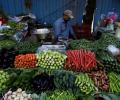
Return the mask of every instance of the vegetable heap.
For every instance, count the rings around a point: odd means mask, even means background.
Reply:
[[[46,100],[76,100],[76,99],[72,93],[68,91],[61,91],[58,90],[54,91],[55,92],[51,95],[46,97]]]
[[[48,90],[52,90],[54,87],[54,83],[53,76],[49,76],[49,75],[45,73],[41,73],[40,75],[36,75],[32,80],[32,84],[34,89],[36,90],[34,91],[41,92]]]
[[[24,28],[24,24],[19,22],[19,23],[11,21],[8,21],[7,25],[9,25],[12,29],[19,30],[23,29]]]
[[[36,59],[36,55],[34,54],[28,54],[22,55],[22,54],[17,56],[16,55],[14,64],[16,68],[32,68],[36,67],[37,60]]]
[[[14,62],[16,53],[14,49],[15,48],[7,48],[9,49],[4,48],[2,50],[1,48],[0,55],[0,66],[3,68],[13,67],[14,66]]]
[[[39,43],[32,42],[26,41],[22,42],[20,42],[16,47],[17,50],[19,54],[28,53],[35,53],[39,45]]]
[[[105,72],[103,71],[97,71],[95,72],[91,72],[89,75],[93,80],[96,86],[100,89],[104,91],[108,91],[109,89],[109,81],[107,76]]]
[[[15,30],[11,29],[2,29],[4,30],[0,30],[0,34],[1,33],[7,36],[13,36],[15,34]]]
[[[80,39],[82,40],[74,40],[69,43],[71,44],[69,44],[71,49],[76,50],[81,49],[85,49],[92,50],[94,47],[94,43],[91,41],[84,39]]]
[[[39,53],[38,52],[37,57],[38,61],[37,66],[44,68],[55,69],[59,69],[63,68],[66,57],[65,55],[55,51],[47,51]]]
[[[75,40],[71,41],[69,45],[70,47],[70,49],[76,50],[81,49],[94,50],[94,51],[101,50],[105,50],[106,49],[108,45],[112,44],[116,46],[116,47],[120,47],[120,46],[119,42],[113,34],[107,33],[103,33],[100,39],[95,41],[91,41],[84,39],[79,40]]]
[[[65,65],[65,69],[68,69],[78,71],[89,71],[94,69],[94,67],[95,69],[97,65],[95,55],[93,52],[82,49],[80,50],[69,50],[66,52],[67,58]]]
[[[120,92],[120,75],[113,72],[109,73],[108,75],[110,83],[110,90],[108,91],[113,92]]]
[[[117,40],[114,34],[107,33],[103,33],[105,34],[102,34],[102,36],[99,40],[99,46],[103,48],[104,49],[106,49],[108,45],[112,44],[116,46],[116,47],[120,47],[119,41]]]
[[[15,89],[19,87],[27,91],[29,91],[34,90],[32,88],[31,79],[32,81],[32,76],[34,76],[35,72],[34,74],[35,70],[33,69],[16,69],[10,71],[11,72],[12,71],[12,73],[16,72],[14,73],[16,74],[12,75],[12,78],[14,81],[11,86],[14,90]]]
[[[70,88],[71,89],[75,89],[75,83],[74,85],[75,81],[75,77],[76,78],[73,72],[67,71],[69,72],[65,71],[61,70],[62,71],[58,71],[54,72],[54,82],[56,87],[60,89],[66,89]]]
[[[98,52],[97,55],[98,59],[101,61],[104,66],[103,68],[108,72],[113,72],[113,71],[117,73],[120,73],[120,64],[118,64],[117,60],[113,57],[108,54],[109,53],[103,52]]]
[[[18,89],[16,90],[18,91],[11,92],[13,91],[9,91],[5,94],[3,99],[6,100],[32,100],[31,94],[27,94],[26,91],[22,91],[22,89],[20,88]]]
[[[7,89],[8,82],[11,80],[9,80],[10,78],[7,72],[5,72],[1,70],[0,71],[0,92],[2,92],[6,89]]]
[[[6,39],[7,40],[1,40],[0,43],[0,48],[6,48],[15,46],[16,42],[15,41]]]
[[[92,78],[88,78],[90,77],[86,74],[80,73],[81,74],[77,75],[75,82],[76,85],[80,88],[81,92],[86,93],[84,94],[89,94],[94,91],[95,91],[95,89],[94,82],[90,79]]]

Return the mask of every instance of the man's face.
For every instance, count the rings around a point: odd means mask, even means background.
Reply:
[[[70,17],[66,15],[63,16],[63,17],[65,21],[69,21],[70,19]]]

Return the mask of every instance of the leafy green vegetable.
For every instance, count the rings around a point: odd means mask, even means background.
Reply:
[[[13,47],[17,44],[16,43],[15,41],[6,39],[7,40],[1,40],[0,43],[0,48],[6,48]]]
[[[76,100],[76,99],[72,93],[68,91],[61,91],[58,90],[54,91],[55,92],[51,95],[46,97],[46,100]]]
[[[1,33],[7,36],[13,36],[15,34],[15,30],[13,29],[2,29],[4,30],[0,30],[0,34]]]
[[[12,29],[16,30],[20,30],[24,28],[24,24],[19,22],[19,23],[11,21],[8,21],[7,25],[9,25]]]
[[[75,83],[74,85],[75,79],[75,74],[72,72],[66,71],[60,70],[62,71],[56,71],[53,73],[55,77],[54,76],[54,80],[55,86],[59,89],[70,89],[75,90],[76,88]]]
[[[36,52],[38,47],[40,44],[35,42],[23,41],[25,42],[21,42],[17,45],[16,46],[16,50],[17,50],[19,54],[28,53],[35,53]]]
[[[116,39],[115,35],[108,33],[103,33],[100,39],[95,41],[91,41],[84,39],[79,40],[75,40],[71,41],[69,45],[70,45],[70,49],[82,49],[80,48],[86,49],[93,50],[97,52],[97,50],[105,50],[106,49],[108,45],[112,44],[118,47],[120,47],[119,41]]]

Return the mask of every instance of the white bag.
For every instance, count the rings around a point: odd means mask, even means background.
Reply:
[[[114,56],[116,56],[120,54],[120,50],[115,46],[113,45],[109,45],[107,48],[108,52]]]

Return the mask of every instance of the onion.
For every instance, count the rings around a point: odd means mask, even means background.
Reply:
[[[15,97],[17,98],[14,98],[14,100],[19,100],[19,97]]]
[[[12,94],[12,91],[8,91],[7,94],[8,95]]]
[[[17,93],[17,97],[21,97],[23,95],[21,93]]]
[[[20,100],[24,100],[24,97],[21,96],[19,99]]]
[[[24,92],[23,97],[27,97],[27,94],[25,93]]]
[[[22,91],[22,94],[27,93],[24,91]]]
[[[22,89],[20,88],[18,89],[17,90],[18,93],[22,92]]]
[[[24,100],[29,100],[26,98],[24,98]]]
[[[18,93],[14,92],[13,91],[12,95],[16,95]]]
[[[11,94],[10,97],[9,95],[7,99],[9,100],[13,99],[12,98]]]
[[[28,94],[27,98],[28,96],[28,99],[31,99],[31,94]]]
[[[16,95],[12,95],[12,98],[16,98]]]

